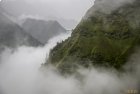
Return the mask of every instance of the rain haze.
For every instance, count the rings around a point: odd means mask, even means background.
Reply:
[[[138,0],[91,0],[0,0],[0,94],[140,94],[140,32],[140,1]]]
[[[88,9],[94,4],[94,0],[3,0],[2,2],[2,6],[12,15],[20,18],[31,17],[38,18],[42,18],[48,20],[57,20],[63,25],[67,27],[70,27],[65,25],[65,24],[72,25],[73,28],[81,19],[85,14]]]

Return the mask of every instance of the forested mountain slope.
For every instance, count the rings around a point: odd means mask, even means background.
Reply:
[[[80,65],[81,66],[87,67],[90,65],[110,66],[119,69],[122,65],[126,63],[129,57],[134,51],[135,47],[139,46],[140,44],[140,0],[134,0],[129,2],[125,2],[121,3],[123,5],[116,5],[115,0],[112,0],[112,3],[105,4],[107,3],[102,1],[110,1],[108,0],[96,0],[94,6],[90,9],[88,11],[84,18],[75,29],[72,34],[71,37],[61,43],[58,44],[55,48],[51,50],[49,60],[46,62],[52,64],[56,66],[61,69],[68,70],[70,70]],[[118,0],[119,3],[120,0]]]

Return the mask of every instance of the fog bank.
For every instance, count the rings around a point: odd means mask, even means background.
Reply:
[[[113,69],[98,68],[92,67],[94,68],[86,69],[82,68],[78,69],[76,73],[72,75],[66,76],[62,76],[54,67],[50,66],[46,67],[46,70],[42,72],[40,68],[42,63],[45,62],[46,56],[47,55],[48,56],[50,49],[55,46],[57,42],[66,39],[71,34],[62,34],[56,37],[55,37],[48,42],[49,43],[44,46],[46,47],[37,47],[39,48],[27,47],[23,46],[18,48],[15,52],[10,49],[5,50],[2,54],[0,60],[0,94],[123,94],[127,93],[129,89],[137,90],[139,89],[140,67],[139,60],[140,51],[139,51],[133,55],[132,56],[129,61],[127,65],[124,66],[125,68],[128,72],[122,73],[120,73]],[[130,64],[135,63],[133,67]],[[134,71],[130,71],[130,69],[132,70]]]

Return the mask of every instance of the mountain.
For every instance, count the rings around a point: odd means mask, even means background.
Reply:
[[[131,1],[129,0],[96,0],[93,7],[90,9],[88,11],[84,18],[74,30],[70,38],[60,43],[55,47],[51,50],[50,54],[49,59],[46,64],[52,64],[59,68],[59,69],[67,71],[67,70],[70,71],[74,69],[80,65],[81,66],[88,67],[94,65],[94,66],[98,66],[113,67],[117,69],[121,69],[122,67],[127,61],[129,57],[134,51],[135,47],[136,47],[140,45],[140,0],[134,0],[130,2],[123,2],[123,3],[120,1]],[[107,1],[112,1],[108,4]]]
[[[37,39],[42,43],[44,44],[51,38],[61,33],[63,33],[67,31],[56,21],[50,21],[40,20],[29,18],[25,19],[25,20],[22,25],[22,26],[27,32],[28,33],[30,34]]]
[[[42,45],[42,44],[27,33],[26,33],[24,29],[23,29],[9,18],[9,16],[0,6],[0,48],[2,48],[6,46],[9,47],[16,47],[20,45],[35,46],[37,46]]]
[[[59,12],[53,9],[54,7],[52,9],[52,6],[50,7],[49,8],[50,4],[49,6],[45,4],[43,4],[43,7],[40,7],[37,2],[36,6],[35,4],[28,3],[30,2],[23,0],[11,0],[13,1],[5,0],[7,1],[3,0],[1,3],[1,6],[9,13],[13,15],[11,16],[13,16],[20,19],[21,18],[33,17],[42,18],[46,20],[55,20],[59,22],[63,27],[67,29],[71,29],[75,28],[75,26],[79,23],[73,19],[62,18],[57,12]]]

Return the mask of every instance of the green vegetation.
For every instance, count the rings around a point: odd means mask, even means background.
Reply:
[[[93,15],[86,19],[81,21],[81,22],[76,28],[73,32],[71,37],[61,43],[57,43],[59,44],[51,51],[49,60],[47,61],[52,64],[53,64],[62,70],[72,70],[79,66],[89,67],[91,65],[97,65],[109,67],[113,67],[117,69],[120,69],[122,65],[126,63],[128,58],[134,51],[134,48],[140,44],[140,18],[139,20],[140,14],[140,3],[138,0],[132,4],[128,4],[124,6],[117,9],[117,10],[113,11],[109,14],[105,14],[98,11],[94,11]]]

